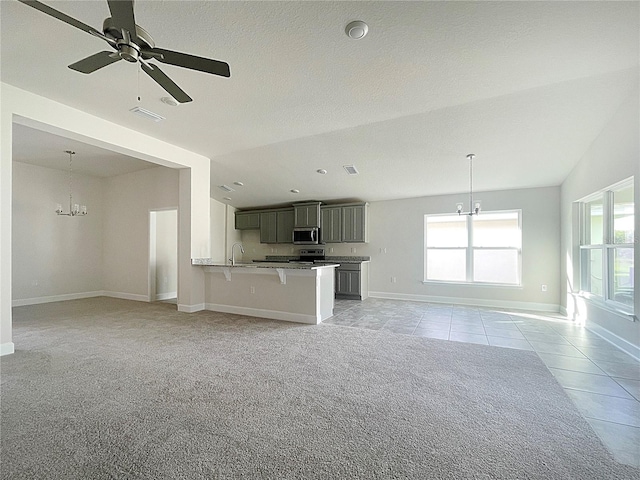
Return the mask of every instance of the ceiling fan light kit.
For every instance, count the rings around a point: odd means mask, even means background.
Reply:
[[[174,106],[174,107],[179,105],[179,102],[172,97],[168,97],[166,96],[161,98],[161,101],[166,104],[170,106]]]
[[[230,77],[229,65],[225,62],[164,49],[157,48],[150,34],[135,22],[133,0],[107,0],[111,16],[103,21],[103,33],[51,7],[36,0],[18,0],[18,1],[107,42],[115,51],[102,51],[69,65],[70,69],[86,74],[92,73],[115,62],[122,60],[133,63],[140,63],[142,70],[164,89],[176,102],[185,103],[193,100],[156,65],[149,62],[152,60],[171,65],[225,77]]]

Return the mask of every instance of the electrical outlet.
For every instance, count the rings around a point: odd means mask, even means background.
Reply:
[[[255,287],[253,286],[250,287],[250,292],[251,294],[255,294]]]
[[[329,253],[333,253],[334,252],[334,248],[332,247],[329,248]]]
[[[547,292],[547,286],[546,284],[542,284],[541,287],[541,291],[543,292]]]
[[[391,279],[391,283],[396,283],[397,279],[395,276],[392,276]]]
[[[351,249],[351,253],[356,253],[357,250],[356,247],[352,247]]]

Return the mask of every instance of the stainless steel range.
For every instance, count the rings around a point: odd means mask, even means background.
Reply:
[[[293,261],[304,263],[314,263],[314,261],[325,260],[325,252],[324,248],[316,248],[312,249],[303,249],[299,251],[299,260],[295,260]]]

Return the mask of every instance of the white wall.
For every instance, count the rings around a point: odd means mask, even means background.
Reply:
[[[611,340],[616,341],[616,337],[622,339],[621,345],[628,341],[632,346],[626,350],[640,356],[640,321],[632,322],[627,316],[610,312],[574,295],[579,289],[579,269],[577,219],[573,218],[573,203],[586,196],[603,189],[623,179],[634,176],[635,208],[635,295],[634,299],[636,316],[640,315],[640,249],[638,245],[638,237],[640,229],[640,99],[637,89],[621,106],[616,114],[590,147],[562,185],[561,192],[561,210],[563,230],[562,234],[561,295],[562,305],[570,315],[586,320],[586,325],[605,335],[612,334]],[[639,350],[633,351],[633,346]]]
[[[476,198],[482,201],[483,211],[521,209],[523,234],[522,287],[492,287],[476,285],[423,284],[424,246],[424,214],[454,213],[457,201],[467,201],[466,194],[426,197],[369,203],[369,244],[326,244],[326,255],[365,255],[371,257],[370,272],[370,289],[372,295],[430,301],[440,301],[557,311],[560,303],[560,286],[559,282],[560,260],[559,254],[560,236],[559,205],[560,187],[539,188],[478,193]],[[289,245],[269,245],[259,244],[259,231],[249,230],[242,232],[242,240],[246,251],[254,258],[270,254],[289,255],[300,249]],[[547,292],[540,291],[542,283],[548,286]],[[391,283],[391,277],[396,277],[396,283]]]
[[[211,232],[210,236],[211,242],[211,258],[217,262],[224,262],[226,249],[227,217],[227,205],[224,204],[213,199],[210,199],[210,213],[211,219],[210,224]]]
[[[180,169],[180,197],[181,205],[179,234],[183,244],[179,251],[179,284],[184,284],[185,299],[188,303],[186,310],[192,311],[204,304],[204,287],[198,288],[204,281],[201,270],[190,265],[191,257],[208,257],[210,253],[209,226],[210,160],[203,156],[82,111],[4,83],[0,83],[0,355],[13,352],[11,300],[12,240],[12,126],[14,122],[139,158],[161,165]]]
[[[178,181],[179,175],[177,170],[163,167],[158,167],[105,179],[104,195],[105,207],[104,238],[104,290],[122,297],[141,300],[148,300],[149,264],[149,211],[177,207],[178,203]]]
[[[155,294],[156,299],[161,299],[176,298],[177,294],[177,249],[178,227],[177,209],[163,210],[153,212],[155,219],[155,233],[151,232],[155,242],[155,256],[151,255],[150,262],[152,262],[155,270]]]
[[[68,211],[69,180],[68,172],[22,163],[14,162],[13,166],[12,247],[12,304],[17,305],[66,299],[70,294],[75,297],[102,290],[103,259],[102,255],[103,213],[103,184],[100,178],[73,173],[73,187],[74,203],[87,205],[90,215],[78,217],[59,216],[55,214],[56,204],[61,203],[64,211]]]

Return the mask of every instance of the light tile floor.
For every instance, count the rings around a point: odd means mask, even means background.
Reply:
[[[615,347],[595,334],[557,314],[515,311],[479,307],[378,299],[370,298],[364,301],[336,300],[334,315],[323,323],[453,341],[482,344],[491,346],[535,351],[604,443],[620,462],[640,467],[640,362]]]

